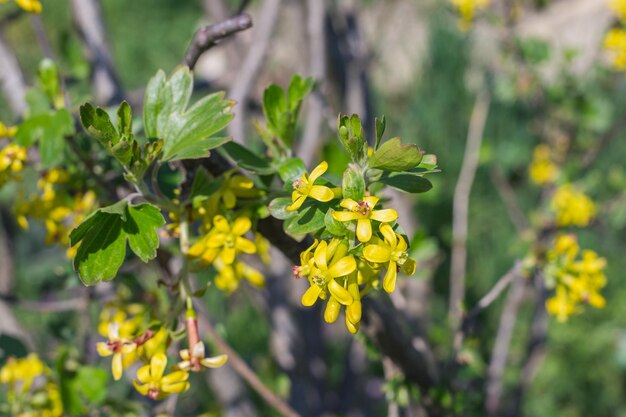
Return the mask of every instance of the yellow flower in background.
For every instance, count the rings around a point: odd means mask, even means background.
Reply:
[[[191,370],[197,372],[201,370],[201,367],[212,368],[218,368],[224,365],[228,361],[228,356],[224,354],[211,357],[205,357],[205,347],[203,342],[197,342],[191,352],[187,349],[184,349],[179,352],[182,360],[177,366],[178,369],[185,371]],[[194,367],[191,358],[195,358],[198,366]]]
[[[348,211],[335,211],[332,215],[335,220],[345,222],[357,220],[356,235],[359,241],[363,242],[367,242],[371,239],[372,233],[371,219],[383,223],[395,221],[398,217],[397,212],[393,209],[373,210],[380,199],[374,196],[369,196],[358,202],[351,199],[343,199],[339,205]]]
[[[184,371],[175,371],[164,376],[167,364],[167,356],[163,353],[157,353],[150,359],[150,363],[140,368],[137,373],[137,380],[133,380],[133,384],[139,393],[154,400],[161,400],[174,393],[181,393],[189,389],[190,384],[187,381],[189,374]]]
[[[459,25],[460,29],[464,31],[469,29],[471,24],[478,13],[488,7],[490,3],[490,0],[449,0],[459,15]]]
[[[38,0],[15,0],[19,7],[26,11],[30,13],[41,13],[42,9],[42,5],[40,1]]]
[[[261,288],[265,286],[265,277],[261,272],[245,263],[236,261],[232,264],[226,264],[218,258],[215,261],[214,265],[218,273],[215,279],[215,284],[217,288],[230,294],[238,288],[240,282],[245,279],[252,285],[258,288]]]
[[[20,177],[19,173],[22,171],[27,158],[27,149],[15,144],[9,144],[1,149],[0,150],[0,187],[1,187],[11,180],[19,180]]]
[[[605,36],[603,45],[609,56],[610,62],[613,69],[620,71],[626,70],[626,30],[620,28],[616,28],[610,30]]]
[[[12,385],[12,389],[16,389],[23,393],[28,391],[31,387],[35,379],[50,372],[49,368],[39,359],[38,354],[31,353],[25,357],[17,359],[12,357],[8,359],[4,366],[0,370],[0,383]]]
[[[243,237],[250,229],[252,225],[250,218],[243,216],[236,219],[231,226],[224,216],[218,215],[213,219],[214,228],[206,235],[191,247],[189,251],[189,256],[199,258],[204,262],[208,264],[213,263],[218,256],[223,263],[228,265],[233,263],[238,252],[251,254],[256,252],[256,247],[253,242]]]
[[[555,240],[552,247],[546,254],[547,263],[543,272],[548,282],[556,288],[555,295],[546,301],[546,308],[549,313],[555,315],[560,322],[566,321],[569,316],[579,313],[583,304],[587,304],[595,308],[603,308],[607,302],[599,291],[606,286],[607,281],[604,271],[606,267],[606,260],[600,257],[593,250],[585,250],[580,253],[580,248],[574,235],[558,235]]]
[[[415,262],[408,257],[408,245],[404,238],[393,231],[392,227],[387,224],[381,224],[380,231],[384,237],[384,241],[377,244],[371,244],[366,246],[363,251],[363,257],[369,262],[381,264],[386,264],[387,271],[383,280],[383,287],[386,292],[390,293],[394,291],[396,283],[398,270],[401,266],[409,276],[415,272]]]
[[[609,6],[611,9],[618,17],[621,21],[626,22],[626,0],[612,0]]]
[[[242,175],[226,175],[223,183],[219,190],[213,195],[210,197],[215,198],[221,201],[226,209],[231,209],[235,207],[237,202],[237,198],[253,198],[258,196],[261,194],[259,190],[254,190],[254,184],[252,180]]]
[[[338,282],[338,278],[347,276],[356,270],[356,261],[352,255],[344,256],[347,252],[347,247],[344,243],[334,239],[330,245],[325,241],[321,241],[317,246],[313,255],[313,260],[310,266],[309,280],[311,287],[303,294],[301,302],[305,306],[313,306],[319,297],[325,299],[327,296],[327,292],[343,305],[350,305],[354,300],[346,288]]]
[[[540,145],[536,146],[533,152],[533,159],[529,167],[529,173],[531,181],[538,185],[543,185],[553,183],[557,178],[559,174],[558,166],[552,161],[550,148],[544,144]]]
[[[318,185],[314,185],[315,181],[328,169],[328,165],[326,161],[322,161],[311,173],[310,176],[304,173],[301,178],[294,181],[292,185],[294,190],[292,193],[292,204],[286,208],[289,211],[294,211],[301,207],[307,197],[309,197],[322,202],[327,202],[335,198],[335,193],[329,187]]]
[[[595,215],[596,211],[595,205],[591,199],[571,184],[566,184],[559,187],[555,192],[551,202],[551,207],[556,217],[556,222],[560,227],[573,226],[584,227],[588,225]]]
[[[102,337],[108,337],[111,323],[116,323],[118,328],[118,333],[121,338],[131,338],[135,337],[144,321],[143,315],[145,311],[145,307],[141,304],[135,303],[121,305],[115,304],[109,304],[104,307],[100,314],[99,319],[98,331]]]
[[[112,355],[112,373],[115,380],[120,380],[123,374],[123,370],[132,364],[136,358],[136,352],[137,346],[135,342],[129,339],[120,337],[119,330],[119,324],[115,322],[111,322],[109,325],[108,334],[108,342],[97,342],[97,350],[100,356],[105,357]]]
[[[7,138],[15,136],[17,132],[17,127],[15,126],[7,126],[1,122],[0,123],[0,138]]]

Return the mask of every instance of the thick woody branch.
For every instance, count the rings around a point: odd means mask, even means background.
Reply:
[[[238,15],[221,22],[200,28],[194,35],[185,55],[184,62],[189,68],[193,69],[201,55],[209,49],[215,46],[221,41],[236,33],[252,27],[253,23],[251,18],[246,12]]]

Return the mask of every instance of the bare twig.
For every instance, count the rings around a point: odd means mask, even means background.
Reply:
[[[459,352],[462,346],[464,338],[471,330],[475,322],[475,321],[482,311],[489,307],[493,302],[499,298],[502,293],[520,274],[521,266],[521,262],[516,262],[514,266],[501,277],[489,291],[488,294],[487,292],[464,318],[455,336],[454,344],[455,352]]]
[[[281,398],[275,394],[262,382],[258,376],[246,363],[238,354],[217,332],[208,318],[208,313],[199,302],[195,302],[194,307],[198,312],[198,323],[203,332],[206,332],[222,352],[228,355],[230,364],[241,377],[271,406],[282,415],[288,417],[296,417],[300,415],[295,411]]]
[[[457,327],[461,319],[462,311],[462,304],[465,292],[465,281],[466,269],[469,204],[471,190],[478,165],[479,153],[490,103],[489,93],[485,90],[481,90],[476,99],[470,121],[464,158],[453,198],[453,224],[452,239],[450,289],[449,316],[453,327]]]
[[[495,165],[490,172],[492,181],[505,205],[506,209],[518,235],[523,235],[530,229],[528,221],[523,211],[519,205],[514,191],[501,168]]]
[[[325,79],[326,63],[325,32],[324,33],[325,21],[325,2],[317,0],[309,0],[306,2],[308,19],[307,25],[309,46],[309,60],[310,76],[314,78],[316,82],[316,88],[308,99],[308,103],[304,131],[296,154],[300,155],[306,165],[310,167],[319,150],[323,144],[322,138],[320,136],[322,129],[324,117],[324,98],[321,91]]]
[[[55,55],[53,51],[45,31],[41,15],[37,14],[33,14],[31,17],[31,22],[36,35],[37,41],[45,57],[50,59],[55,60]]]
[[[13,52],[6,43],[4,38],[0,32],[0,82],[3,93],[11,109],[16,116],[22,116],[27,108],[25,99],[26,89],[23,75],[16,58]]]
[[[246,111],[248,95],[258,74],[266,53],[269,46],[271,37],[275,28],[280,8],[281,0],[266,0],[262,6],[253,43],[252,43],[245,59],[242,64],[232,88],[230,92],[230,97],[238,103],[237,110],[237,117],[233,120],[229,126],[229,132],[235,141],[239,142],[243,142],[245,138],[245,127],[247,122]]]
[[[201,55],[209,49],[215,46],[224,39],[236,33],[252,27],[252,19],[248,14],[244,13],[235,16],[224,21],[214,24],[205,26],[197,30],[189,46],[185,55],[184,62],[189,68],[193,69]]]
[[[503,386],[503,377],[511,341],[516,322],[517,322],[518,312],[525,295],[527,280],[521,276],[517,275],[514,280],[504,306],[496,336],[495,342],[487,372],[486,405],[487,416],[494,416],[498,415]]]
[[[64,300],[38,301],[21,301],[15,306],[24,309],[44,313],[52,313],[68,311],[84,310],[88,305],[88,299],[81,297],[80,298],[76,298]]]
[[[123,93],[106,40],[106,32],[100,6],[98,0],[72,0],[71,4],[74,21],[92,68],[92,88],[95,100],[101,104],[108,104],[121,101],[123,97]]]

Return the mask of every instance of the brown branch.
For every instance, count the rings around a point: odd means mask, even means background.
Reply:
[[[490,104],[490,96],[486,90],[482,90],[477,96],[470,120],[464,157],[453,199],[453,221],[450,286],[449,316],[453,326],[457,327],[461,319],[465,288],[466,263],[467,259],[467,242],[469,207],[470,194],[478,165],[480,148]]]
[[[297,417],[300,415],[288,405],[283,399],[279,397],[264,384],[257,375],[238,354],[217,332],[208,318],[208,313],[200,303],[196,301],[193,306],[198,312],[198,323],[203,332],[206,332],[215,343],[220,351],[228,355],[228,359],[229,363],[242,378],[271,406],[283,416],[288,417]]]
[[[19,66],[16,56],[7,44],[1,32],[0,35],[0,82],[3,93],[12,111],[16,116],[20,116],[24,114],[27,108],[25,99],[26,87],[23,74]]]
[[[238,103],[237,110],[237,117],[233,120],[229,126],[229,133],[236,142],[244,142],[245,138],[245,132],[248,95],[258,74],[270,44],[270,40],[275,28],[280,8],[281,0],[266,0],[262,4],[254,39],[244,60],[241,65],[234,83],[229,94],[230,98],[234,100]]]
[[[492,183],[494,184],[507,210],[509,217],[515,228],[518,235],[523,235],[530,230],[529,223],[523,211],[519,205],[514,190],[500,167],[494,166],[490,171]]]
[[[252,27],[252,18],[246,12],[235,16],[224,21],[214,24],[205,26],[197,30],[193,37],[185,55],[184,62],[189,68],[193,69],[199,58],[204,52],[213,47],[226,38],[231,36],[236,33]]]
[[[506,300],[504,310],[501,316],[491,357],[487,372],[486,395],[486,411],[488,416],[497,416],[499,410],[503,387],[503,377],[506,366],[510,344],[520,308],[526,292],[527,279],[517,276],[512,285],[510,291]]]

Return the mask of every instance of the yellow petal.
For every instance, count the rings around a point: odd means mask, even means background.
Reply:
[[[396,263],[392,261],[389,263],[387,271],[385,275],[383,283],[383,287],[386,292],[391,293],[395,290],[397,275]]]
[[[224,354],[213,357],[206,358],[201,361],[201,362],[203,366],[211,368],[218,368],[222,366],[227,362],[228,358],[228,356]]]
[[[165,370],[167,363],[167,358],[165,354],[160,352],[153,355],[150,361],[150,375],[153,380],[157,380],[161,379]]]
[[[372,209],[375,207],[379,200],[379,198],[374,196],[365,196],[367,197],[363,198],[363,202],[367,203],[368,206]]]
[[[235,246],[237,250],[249,254],[256,253],[256,245],[251,241],[242,237],[237,237]]]
[[[233,224],[231,231],[234,235],[239,236],[240,236],[246,233],[251,227],[251,220],[247,217],[238,217]]]
[[[322,202],[326,202],[330,201],[334,198],[334,194],[330,188],[323,186],[319,185],[315,185],[311,187],[309,192],[309,196],[314,199]]]
[[[254,182],[248,178],[244,176],[240,175],[234,175],[229,181],[229,186],[232,188],[239,188],[248,190],[253,188],[254,186]]]
[[[315,250],[314,254],[314,258],[316,266],[321,269],[326,270],[327,268],[327,241],[321,241]]]
[[[316,168],[314,168],[309,177],[309,180],[311,184],[325,172],[328,168],[328,164],[326,161],[322,161]]]
[[[395,233],[390,225],[386,224],[381,224],[379,229],[380,231],[383,235],[386,242],[393,248],[395,248],[397,244],[397,238]]]
[[[354,323],[350,322],[350,321],[347,315],[346,314],[346,318],[345,322],[346,326],[350,333],[355,334],[358,332],[360,326],[359,323]]]
[[[388,222],[395,221],[398,217],[398,216],[397,212],[393,209],[386,209],[382,210],[376,210],[372,212],[370,218],[377,221],[382,222]]]
[[[176,371],[162,377],[161,381],[163,385],[169,385],[179,383],[187,380],[189,376],[188,372],[182,371]]]
[[[343,222],[355,220],[359,217],[358,214],[350,211],[333,211],[332,216],[335,220]]]
[[[191,383],[187,382],[181,382],[179,383],[169,384],[165,384],[161,386],[163,394],[164,393],[170,394],[177,393],[181,393],[189,389]],[[162,399],[161,395],[160,397],[156,399]]]
[[[226,239],[230,232],[219,232],[213,231],[207,235],[204,239],[206,248],[218,248],[224,246]]]
[[[113,378],[117,381],[121,379],[123,373],[123,369],[122,354],[118,352],[113,355],[112,362],[112,370]]]
[[[356,231],[356,235],[359,241],[363,242],[367,242],[371,239],[372,233],[371,223],[369,219],[358,219]]]
[[[322,290],[322,288],[316,285],[312,285],[303,295],[301,301],[303,305],[308,307],[314,305],[318,298]]]
[[[300,208],[306,199],[306,196],[302,195],[299,193],[297,193],[301,195],[298,198],[294,200],[292,204],[285,209],[288,211],[294,211]]]
[[[141,395],[146,396],[148,395],[149,387],[149,386],[144,384],[144,385],[139,384],[137,381],[133,380],[133,384],[135,388]]]
[[[137,377],[141,383],[146,384],[150,381],[150,365],[146,365],[138,369],[137,373]]]
[[[230,231],[230,227],[225,217],[221,215],[218,215],[214,217],[213,222],[216,229],[224,233],[229,233]]]
[[[236,203],[236,196],[231,190],[227,189],[223,192],[222,198],[226,209],[231,209],[235,207]]]
[[[233,263],[235,258],[236,252],[235,248],[229,247],[224,247],[221,252],[220,254],[220,258],[225,264],[229,265]]]
[[[348,199],[344,199],[340,202],[340,206],[348,210],[353,211],[358,207],[358,203],[355,201],[351,199],[347,198]]]
[[[341,304],[332,296],[328,300],[324,314],[324,318],[327,323],[333,323],[337,320],[341,308]]]
[[[363,256],[367,261],[375,263],[385,263],[390,261],[391,251],[388,247],[379,245],[367,245],[363,251]]]
[[[335,279],[331,279],[328,284],[328,289],[333,297],[337,298],[337,301],[344,305],[349,305],[353,302],[353,298],[347,290],[338,283]]]
[[[335,278],[347,275],[351,273],[356,270],[356,262],[353,256],[347,256],[342,258],[332,265],[328,270],[328,274],[331,278]]]
[[[111,356],[110,355],[114,353],[113,352],[112,350],[106,343],[102,342],[98,342],[96,346],[98,354],[103,357]]]
[[[212,263],[215,259],[218,253],[219,253],[218,249],[212,248],[206,250],[202,256],[202,261],[208,264]]]
[[[183,361],[186,361],[190,360],[190,356],[189,351],[188,349],[182,349],[184,350],[180,350],[179,353],[180,356]]]
[[[346,313],[348,321],[354,324],[356,324],[360,322],[362,315],[362,305],[360,301],[356,301],[346,307]]]

